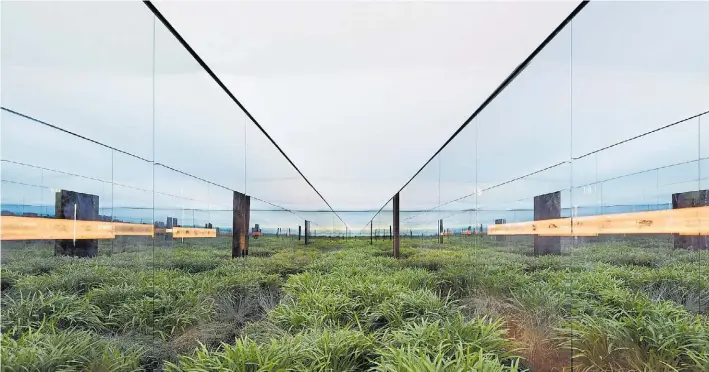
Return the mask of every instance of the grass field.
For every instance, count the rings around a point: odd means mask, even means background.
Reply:
[[[307,248],[290,238],[263,237],[253,242],[247,259],[230,260],[230,239],[221,237],[152,248],[152,241],[125,245],[118,251],[103,241],[98,258],[53,257],[52,244],[2,245],[2,371],[127,371],[150,370],[181,371],[522,371],[577,371],[709,371],[709,252],[674,250],[667,245],[613,242],[574,245],[560,256],[532,257],[525,241],[496,242],[491,239],[447,237],[443,246],[415,239],[402,239],[401,260],[392,259],[390,241],[317,239]]]

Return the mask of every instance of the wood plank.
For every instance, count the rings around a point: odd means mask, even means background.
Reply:
[[[211,238],[216,237],[216,229],[201,228],[181,227],[173,227],[172,230],[173,238]]]
[[[553,219],[545,220],[510,223],[491,225],[488,226],[488,235],[531,235],[554,236],[562,236],[570,234],[571,230],[571,220],[568,218],[563,218],[559,219]]]
[[[114,232],[115,235],[144,236],[154,236],[154,226],[151,224],[143,224],[125,223],[113,222]]]
[[[115,235],[112,224],[108,222],[48,218],[32,217],[2,216],[0,219],[0,240],[29,240],[82,239],[114,239]]]
[[[704,235],[709,234],[709,207],[695,207],[671,210],[650,211],[579,217],[573,219],[573,228],[571,218],[565,218],[502,224],[488,226],[488,235],[529,235],[552,236],[593,236],[607,234],[661,234]]]
[[[51,218],[10,216],[2,216],[1,221],[0,240],[51,240],[64,239],[68,240],[99,239],[113,239],[117,235],[149,236],[153,236],[154,227],[149,224],[113,223],[109,222]],[[76,224],[76,232],[73,230]]]

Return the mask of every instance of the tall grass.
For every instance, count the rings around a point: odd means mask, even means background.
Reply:
[[[106,341],[88,331],[70,330],[58,330],[46,325],[23,333],[16,339],[5,332],[2,336],[2,371],[74,371],[78,370],[91,371],[139,371],[141,350],[136,348],[121,350],[114,344]]]
[[[248,259],[230,260],[230,248],[221,237],[211,245],[200,242],[151,247],[127,242],[120,249],[101,245],[99,257],[89,259],[54,257],[49,244],[2,250],[2,304],[3,370],[168,370],[173,371],[208,370],[267,371],[276,370],[361,371],[514,371],[529,368],[533,371],[560,371],[573,357],[575,367],[586,370],[709,371],[709,319],[707,314],[709,270],[699,270],[700,253],[675,250],[657,244],[601,243],[574,246],[559,256],[529,257],[529,243],[522,240],[502,243],[451,237],[435,249],[422,249],[415,240],[404,239],[399,261],[390,257],[390,241],[334,240],[318,239],[309,247],[296,246],[293,239],[262,237],[253,246]]]

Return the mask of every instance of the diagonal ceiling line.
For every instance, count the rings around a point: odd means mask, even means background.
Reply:
[[[438,156],[441,152],[462,130],[466,128],[469,123],[475,118],[510,84],[526,69],[531,62],[573,19],[584,7],[588,4],[589,0],[584,0],[538,45],[526,59],[521,62],[502,82],[491,94],[463,123],[453,134],[423,165],[395,194],[400,192],[410,184],[416,176],[418,176],[429,163]],[[393,198],[393,195],[380,209],[375,216],[379,214]]]
[[[186,41],[164,16],[155,6],[151,1],[143,1],[144,3],[154,15],[170,32],[185,49],[205,71],[222,89],[232,100],[248,117],[253,123],[260,130],[307,183],[346,227],[347,225],[322,195],[312,184],[272,138],[235,96],[226,86],[206,63]]]

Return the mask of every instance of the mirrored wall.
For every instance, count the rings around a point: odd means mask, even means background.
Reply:
[[[344,239],[347,227],[245,111],[231,99],[165,25],[142,2],[52,2],[8,2],[2,4],[2,110],[1,163],[3,349],[14,348],[18,351],[2,361],[8,369],[51,370],[58,365],[74,370],[157,370],[181,352],[213,339],[228,340],[239,325],[220,317],[219,306],[232,306],[252,286],[267,288],[276,280],[263,259],[281,251],[285,266],[293,260],[284,252],[305,248],[306,234],[311,241]],[[74,345],[57,356],[43,355],[52,349],[40,345]],[[189,339],[191,332],[212,335]],[[218,332],[205,329],[220,324]]]
[[[413,249],[410,254],[425,255],[427,250],[440,250],[447,255],[466,252],[457,269],[467,273],[464,293],[457,293],[461,301],[471,298],[494,298],[512,306],[505,316],[525,348],[526,366],[534,371],[563,370],[701,370],[709,368],[706,338],[708,306],[709,201],[708,197],[709,93],[709,49],[698,45],[709,45],[708,4],[668,2],[637,3],[591,2],[553,36],[520,72],[400,191],[401,246]],[[374,229],[393,212],[387,206],[370,221]]]

